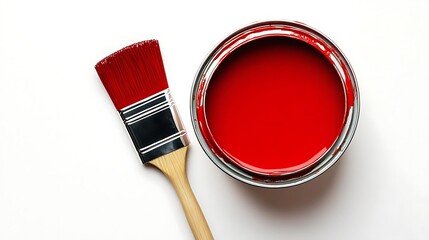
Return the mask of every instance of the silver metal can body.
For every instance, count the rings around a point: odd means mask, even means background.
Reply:
[[[333,165],[342,155],[350,143],[357,127],[360,107],[358,87],[355,76],[349,62],[337,46],[320,32],[302,23],[286,21],[267,21],[253,24],[240,29],[230,35],[217,45],[204,60],[197,73],[191,90],[191,115],[193,127],[199,142],[206,154],[215,165],[232,177],[245,183],[259,187],[272,188],[279,188],[295,186],[311,180],[322,174]],[[207,125],[205,113],[205,95],[211,79],[217,68],[232,52],[249,42],[259,39],[272,36],[298,39],[311,45],[324,54],[335,68],[342,82],[345,98],[346,113],[341,132],[330,148],[313,164],[296,171],[278,174],[260,174],[247,170],[227,159],[219,153],[210,141],[210,130]]]

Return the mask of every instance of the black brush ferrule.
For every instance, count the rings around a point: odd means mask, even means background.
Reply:
[[[181,121],[173,99],[170,94],[170,91],[167,89],[162,91],[127,107],[119,111],[121,117],[130,135],[136,149],[143,163],[145,163],[188,145],[189,143],[186,132]]]

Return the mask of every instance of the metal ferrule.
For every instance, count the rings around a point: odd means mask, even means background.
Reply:
[[[189,141],[185,130],[181,121],[173,99],[168,88],[165,90],[133,104],[119,111],[121,117],[131,137],[137,151],[143,163],[145,163],[159,157],[188,145]]]

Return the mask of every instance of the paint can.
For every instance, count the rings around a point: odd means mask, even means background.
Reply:
[[[193,127],[200,145],[213,163],[231,177],[251,185],[268,188],[279,188],[295,186],[311,180],[322,174],[337,162],[350,143],[357,127],[359,115],[359,93],[356,79],[350,64],[344,55],[334,43],[320,32],[302,23],[289,21],[267,21],[252,24],[232,33],[217,45],[204,60],[197,73],[191,90],[191,115]]]

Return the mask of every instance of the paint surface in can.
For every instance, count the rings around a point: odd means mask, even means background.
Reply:
[[[341,133],[346,114],[346,97],[343,83],[336,69],[326,56],[318,49],[302,40],[286,37],[270,36],[251,41],[237,48],[222,60],[211,77],[205,94],[205,113],[207,128],[210,132],[205,137],[210,140],[216,154],[249,171],[266,175],[279,175],[298,171],[311,165],[326,153]]]

